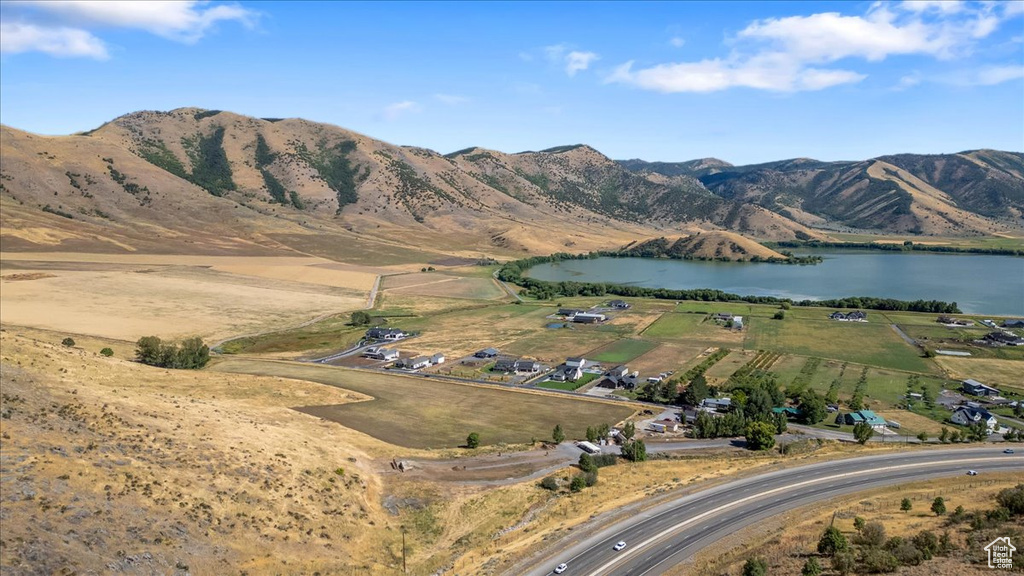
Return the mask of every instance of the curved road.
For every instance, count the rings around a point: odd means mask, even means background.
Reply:
[[[931,450],[849,458],[767,473],[731,482],[676,499],[631,517],[603,530],[584,530],[553,546],[562,550],[552,556],[551,549],[508,572],[528,576],[547,576],[561,562],[569,564],[565,576],[653,576],[659,574],[726,536],[767,518],[814,502],[878,487],[938,477],[965,474],[970,468],[982,475],[989,471],[1024,470],[1024,455],[1002,454],[1003,447],[953,450]],[[625,550],[617,552],[611,548],[620,540],[628,542]]]

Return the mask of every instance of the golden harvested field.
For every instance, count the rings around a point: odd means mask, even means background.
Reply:
[[[974,378],[991,385],[1013,386],[1019,389],[1024,388],[1024,379],[1021,375],[1024,370],[1024,363],[1014,360],[971,358],[962,358],[946,356],[936,356],[935,361],[944,370],[948,377],[960,380],[968,378]]]
[[[89,334],[127,340],[153,334],[167,339],[198,335],[210,340],[297,324],[323,314],[363,308],[366,304],[366,292],[352,287],[373,281],[369,273],[326,270],[311,266],[257,262],[265,259],[231,258],[232,264],[210,263],[211,258],[200,258],[197,265],[170,264],[188,257],[139,257],[141,263],[133,264],[130,257],[118,256],[106,260],[78,258],[38,262],[39,271],[31,269],[32,262],[23,260],[3,261],[4,274],[37,274],[37,280],[2,281],[3,299],[0,305],[0,319],[4,324],[31,326],[77,334]],[[159,264],[147,265],[141,262],[155,258]],[[298,270],[305,270],[310,274],[303,279]]]
[[[496,299],[506,295],[491,278],[460,277],[446,274],[426,273],[415,273],[386,277],[384,281],[384,289],[388,292],[414,296],[416,295],[471,299]]]

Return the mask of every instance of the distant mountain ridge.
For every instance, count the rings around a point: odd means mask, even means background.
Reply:
[[[1000,225],[988,220],[1019,226],[1024,212],[1024,153],[989,150],[975,150],[952,154],[930,155],[906,154],[883,156],[871,160],[830,162],[801,158],[744,166],[735,166],[719,161],[709,166],[697,161],[670,163],[633,160],[619,161],[620,165],[639,173],[655,173],[674,176],[687,175],[698,178],[707,189],[724,198],[755,204],[811,226],[824,226],[830,223],[856,228],[923,234],[965,235],[994,232]]]
[[[43,137],[3,126],[0,180],[4,249],[172,250],[181,248],[265,250],[323,244],[323,238],[371,237],[396,245],[427,245],[451,251],[530,253],[611,248],[644,238],[722,230],[773,240],[821,238],[830,227],[847,226],[898,232],[981,234],[1018,226],[1024,207],[1024,155],[988,150],[932,157],[901,155],[860,162],[832,163],[801,159],[744,167],[711,158],[678,163],[615,162],[585,143],[511,154],[475,147],[444,155],[425,148],[393,145],[332,125],[300,119],[253,118],[224,111],[182,108],[166,112],[146,111],[127,114],[80,135]]]

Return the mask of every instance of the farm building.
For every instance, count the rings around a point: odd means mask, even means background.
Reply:
[[[725,412],[731,409],[732,405],[731,402],[731,398],[725,397],[721,398],[709,398],[702,400],[701,405],[702,408],[706,408],[711,410]]]
[[[578,323],[596,323],[605,321],[607,318],[604,314],[580,312],[572,316],[572,321]]]
[[[606,373],[606,377],[607,376],[616,380],[620,380],[627,375],[629,371],[627,366],[621,365],[613,368]]]
[[[585,366],[586,362],[585,358],[581,357],[571,357],[566,359],[565,366],[571,368],[575,367],[582,368]]]
[[[474,356],[477,358],[491,358],[496,357],[499,353],[498,349],[492,348],[486,348],[475,353]]]
[[[867,423],[873,427],[880,426],[884,426],[886,423],[885,419],[879,416],[871,410],[860,410],[860,411],[843,414],[838,414],[835,421],[838,424],[854,425],[860,423]]]
[[[985,339],[998,344],[1013,346],[1024,346],[1024,338],[1019,337],[1011,333],[999,331],[989,333],[985,337]]]
[[[432,355],[430,359],[432,364],[436,365],[445,363],[445,358],[444,354],[440,353],[435,353],[437,354]]]
[[[571,318],[580,313],[583,313],[583,310],[578,309],[566,308],[559,308],[557,315],[566,317],[567,318]]]
[[[653,422],[649,425],[650,429],[656,432],[660,432],[664,433],[669,432],[678,432],[679,422],[667,419],[664,419]]]
[[[376,347],[372,347],[363,352],[364,357],[378,360],[389,361],[397,360],[399,357],[399,351],[392,349],[380,348]]]
[[[997,396],[1001,393],[998,389],[985,385],[973,379],[967,379],[962,382],[962,391],[967,394],[975,396]]]
[[[406,369],[416,370],[428,367],[431,365],[430,358],[426,356],[419,356],[413,358],[404,360],[403,365]]]
[[[608,304],[610,307],[618,309],[626,309],[630,308],[630,304],[622,300],[611,300]]]

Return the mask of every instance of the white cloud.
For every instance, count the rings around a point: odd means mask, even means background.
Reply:
[[[849,69],[829,66],[841,60],[858,59],[869,62],[878,62],[895,55],[923,55],[939,59],[951,59],[969,52],[978,41],[991,35],[1012,11],[994,4],[937,3],[925,0],[896,5],[895,11],[889,4],[874,3],[864,15],[845,15],[835,12],[756,20],[737,33],[730,43],[735,48],[726,56],[691,62],[662,63],[636,69],[633,62],[618,66],[605,82],[630,84],[645,89],[667,92],[711,92],[737,87],[783,92],[818,90],[839,85],[859,82],[867,76]]]
[[[418,112],[422,109],[420,105],[414,101],[401,101],[387,106],[383,109],[382,114],[383,118],[388,121],[393,121],[406,114]]]
[[[899,5],[902,9],[913,12],[924,12],[933,11],[948,14],[953,14],[961,12],[965,9],[965,4],[960,0],[906,0]]]
[[[248,27],[254,26],[257,14],[234,3],[212,5],[208,2],[190,1],[135,1],[131,2],[44,0],[23,2],[19,4],[40,9],[83,27],[104,26],[141,29],[169,39],[190,43],[198,41],[218,21],[237,21]]]
[[[898,83],[894,88],[896,90],[905,90],[921,84],[922,80],[922,76],[919,73],[915,72],[901,77]]]
[[[50,28],[15,22],[2,22],[0,26],[0,53],[42,52],[56,57],[85,57],[103,60],[110,58],[107,49],[101,40],[84,30],[62,27]]]
[[[470,98],[463,96],[439,93],[434,95],[435,99],[447,105],[454,106],[470,102]]]
[[[619,66],[605,82],[627,83],[646,89],[667,93],[688,92],[706,93],[737,87],[783,92],[819,90],[837,85],[858,82],[864,79],[864,75],[849,70],[806,68],[777,54],[769,54],[743,62],[732,62],[720,59],[713,59],[690,63],[665,64],[632,72],[632,62]]]
[[[976,69],[962,71],[937,78],[937,82],[961,86],[992,86],[1019,79],[1024,78],[1024,66],[1017,64],[1010,65],[991,65]]]
[[[685,44],[685,39],[676,35],[669,40],[669,44],[674,47],[679,48],[683,47]]]
[[[58,56],[75,56],[107,59],[109,55],[103,41],[95,35],[102,29],[118,28],[142,30],[161,37],[184,43],[196,43],[220,21],[236,21],[251,29],[256,23],[257,13],[234,3],[222,4],[194,1],[143,1],[123,2],[48,0],[5,2],[2,49],[4,53],[38,51]],[[12,33],[13,39],[5,38]]]
[[[572,51],[565,57],[566,65],[565,70],[570,77],[574,76],[577,72],[582,71],[587,69],[593,61],[600,59],[598,54],[591,52]]]
[[[566,73],[570,77],[574,76],[580,71],[588,69],[591,63],[599,59],[599,55],[593,52],[585,51],[571,50],[567,44],[563,44],[552,45],[544,47],[543,50],[546,59],[556,65],[563,66]]]

